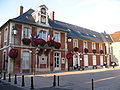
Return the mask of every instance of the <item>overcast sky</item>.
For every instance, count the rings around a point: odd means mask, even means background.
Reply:
[[[51,10],[55,11],[55,19],[58,20],[72,24],[76,25],[93,30],[98,32],[102,32],[105,31],[110,34],[111,33],[118,31],[120,31],[120,0],[0,0],[0,26],[2,25],[9,19],[17,17],[19,14],[19,7],[22,5],[24,8],[24,12],[31,8],[35,10],[37,9],[37,7],[43,4],[44,4],[48,7],[49,11],[47,12],[53,11]]]

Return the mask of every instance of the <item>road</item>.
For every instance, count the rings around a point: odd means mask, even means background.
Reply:
[[[94,90],[120,90],[120,69],[118,66],[117,68],[101,69],[91,70],[83,71],[79,71],[63,72],[57,73],[51,74],[53,73],[49,74],[40,74],[34,75],[34,85],[35,89],[36,90],[92,90],[92,78],[93,80]],[[30,89],[30,77],[33,76],[33,75],[26,75],[25,78],[25,87],[22,87],[23,90],[25,89],[28,90]],[[60,77],[60,84],[58,85],[61,85],[54,88],[53,86],[52,88],[53,84],[53,75],[60,76],[59,79]],[[18,80],[17,85],[14,85],[14,79],[13,77],[12,82],[8,83],[11,84],[7,86],[11,87],[10,86],[12,85],[21,88],[21,76],[18,76],[17,79]],[[0,85],[0,90],[2,90],[1,87]],[[3,82],[5,82],[9,81],[7,80],[5,81]],[[6,88],[5,90],[7,90]],[[8,90],[10,90],[9,88]],[[12,88],[11,90],[13,90]],[[16,88],[15,90],[17,90]],[[57,82],[56,83],[57,85]]]

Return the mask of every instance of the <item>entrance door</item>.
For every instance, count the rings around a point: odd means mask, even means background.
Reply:
[[[55,70],[60,70],[60,53],[55,53],[54,56],[54,62]]]
[[[96,56],[94,54],[93,59],[93,65],[96,65]]]
[[[88,66],[88,55],[84,55],[84,66]]]

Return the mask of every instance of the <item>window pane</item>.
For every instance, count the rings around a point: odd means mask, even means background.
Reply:
[[[23,56],[22,67],[24,69],[29,69],[29,52],[23,52]]]
[[[23,38],[29,38],[30,36],[30,29],[26,27],[24,27],[23,34]]]
[[[55,39],[53,39],[57,42],[59,42],[59,33],[54,33],[54,35]]]
[[[46,40],[47,39],[46,36],[46,31],[41,30],[39,33],[38,38],[40,38]]]

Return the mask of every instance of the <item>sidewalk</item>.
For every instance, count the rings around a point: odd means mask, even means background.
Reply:
[[[88,70],[80,71],[73,71],[61,72],[53,73],[39,74],[31,75],[33,74],[29,75],[25,75],[24,78],[25,76],[25,86],[23,87],[21,87],[22,83],[22,79],[20,75],[18,76],[17,77],[17,84],[14,84],[14,76],[11,77],[11,82],[8,82],[8,78],[7,76],[6,80],[2,80],[3,82],[11,84],[11,85],[19,87],[24,89],[29,90],[31,85],[31,76],[33,76],[34,80],[34,85],[35,89],[39,90],[39,88],[41,88],[40,90],[42,90],[42,88],[46,88],[46,89],[47,90],[48,87],[49,88],[51,88],[53,85],[53,77],[54,75],[59,76],[61,77],[61,81],[60,81],[62,86],[67,86],[68,84],[69,83],[70,85],[70,82],[67,82],[64,78],[66,76],[70,77],[68,76],[72,76],[74,77],[76,75],[80,75],[84,74],[85,75],[94,73],[99,72],[109,71],[116,70],[120,70],[120,67],[114,67],[116,68],[109,67],[111,68],[99,69]],[[49,90],[56,90],[52,88],[53,89],[48,89]]]
[[[72,71],[60,72],[54,73],[56,72],[51,73],[41,74],[36,74],[33,76],[39,76],[46,77],[50,77],[56,75],[58,76],[67,75],[80,74],[82,74],[94,72],[101,72],[111,70],[120,70],[120,66],[116,66],[115,68],[111,67],[107,68],[95,69],[90,70],[92,69],[89,70],[85,70],[79,71],[81,70],[76,71]],[[31,74],[30,76],[32,76]],[[28,76],[29,76],[29,75],[28,74]]]

